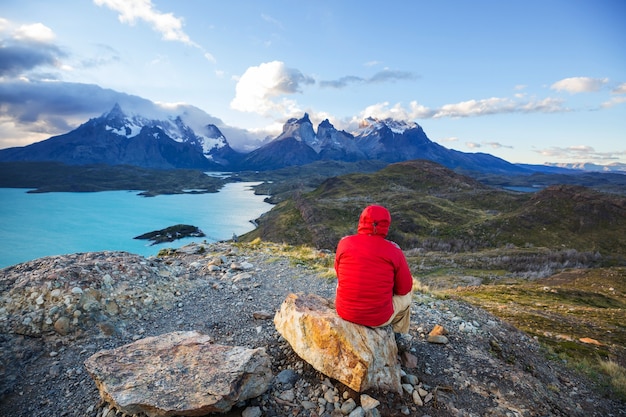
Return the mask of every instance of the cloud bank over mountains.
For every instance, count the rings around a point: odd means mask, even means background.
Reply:
[[[362,64],[366,75],[347,69],[333,80],[279,59],[249,65],[238,75],[229,75],[232,88],[229,110],[256,116],[265,123],[253,130],[225,124],[220,117],[210,115],[210,120],[224,132],[234,148],[248,151],[280,133],[285,120],[307,113],[315,125],[328,118],[339,130],[354,131],[363,119],[370,117],[381,119],[390,118],[407,121],[454,120],[500,115],[525,114],[546,114],[600,111],[626,103],[626,83],[603,77],[574,76],[554,81],[544,86],[545,96],[529,93],[526,86],[519,86],[509,94],[475,98],[433,105],[425,104],[423,96],[418,100],[400,101],[382,100],[372,103],[362,103],[361,111],[348,115],[329,114],[327,109],[314,107],[303,99],[306,94],[324,91],[344,91],[349,95],[356,89],[369,86],[386,86],[423,80],[419,71],[384,67],[382,61],[369,61]],[[91,59],[81,56],[58,39],[54,31],[42,22],[15,23],[0,17],[0,148],[21,146],[72,130],[87,119],[101,115],[118,102],[125,108],[170,110],[187,106],[193,107],[194,103],[155,103],[137,95],[103,87],[96,83],[75,82],[72,72],[106,67],[121,59],[117,50],[105,42],[97,46],[104,54]],[[202,44],[211,41],[192,36],[193,32],[187,29],[185,19],[171,12],[159,10],[150,0],[93,0],[93,4],[104,13],[115,14],[120,25],[136,27],[147,27],[165,42],[177,44],[189,50],[189,54],[199,54],[219,71],[220,57]],[[588,158],[595,161],[611,161],[624,157],[624,151],[604,152],[587,145],[550,146],[533,152],[552,158]],[[610,91],[610,99],[593,106],[581,106],[569,97]],[[496,149],[514,149],[512,145],[496,140],[464,140],[459,142],[471,149],[486,146]],[[279,31],[285,31],[284,23],[267,12],[259,17]],[[442,137],[439,141],[455,139]]]

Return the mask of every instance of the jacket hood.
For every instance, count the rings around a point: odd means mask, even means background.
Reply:
[[[391,217],[389,211],[384,207],[376,205],[371,205],[364,209],[360,216],[358,228],[358,234],[376,235],[386,237],[388,232],[391,221]]]

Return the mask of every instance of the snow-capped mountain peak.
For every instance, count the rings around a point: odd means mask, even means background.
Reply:
[[[202,124],[201,117],[188,109],[179,114],[163,111],[154,114],[157,119],[150,119],[140,114],[126,113],[117,102],[112,109],[100,117],[105,122],[105,129],[119,136],[123,136],[130,139],[138,135],[144,127],[158,127],[169,137],[177,142],[188,143],[200,149],[207,159],[213,159],[211,153],[228,145],[227,140],[216,126],[212,124]]]
[[[124,136],[130,138],[139,134],[143,126],[149,125],[144,117],[130,117],[125,114],[117,102],[114,107],[108,112],[103,114],[101,118],[103,119],[106,125],[105,129],[120,136]]]
[[[395,120],[390,118],[380,119],[369,117],[362,120],[359,125],[357,130],[351,133],[355,136],[366,136],[386,128],[397,134],[401,134],[410,129],[418,128],[419,127],[418,123],[399,120]]]

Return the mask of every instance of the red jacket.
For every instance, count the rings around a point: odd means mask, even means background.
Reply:
[[[389,320],[393,313],[392,295],[405,295],[412,290],[412,277],[405,257],[398,245],[386,239],[391,219],[389,211],[381,206],[369,206],[361,213],[357,234],[340,239],[336,252],[335,265],[338,281],[335,304],[338,315],[348,321],[368,326],[378,326]]]

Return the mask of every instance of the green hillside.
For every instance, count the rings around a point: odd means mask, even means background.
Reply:
[[[260,239],[297,245],[309,245],[322,249],[334,250],[339,239],[344,235],[355,233],[359,214],[368,204],[380,204],[389,208],[393,219],[389,237],[406,250],[416,249],[454,253],[506,247],[538,247],[561,251],[566,249],[597,252],[604,258],[620,264],[626,254],[626,197],[601,193],[579,186],[554,186],[537,193],[521,193],[490,187],[432,162],[419,160],[393,164],[373,173],[350,174],[327,179],[312,192],[295,192],[259,220],[259,227],[242,238],[245,240]]]

